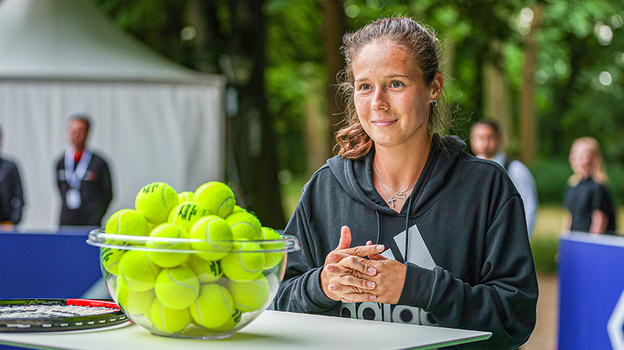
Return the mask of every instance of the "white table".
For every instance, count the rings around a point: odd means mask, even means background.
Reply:
[[[473,331],[436,327],[432,327],[314,315],[292,313],[273,311],[265,311],[255,320],[228,339],[217,340],[184,339],[155,336],[139,326],[129,323],[125,326],[114,326],[107,329],[43,333],[0,333],[0,344],[41,349],[56,349],[113,350],[133,349],[168,350],[182,348],[186,350],[207,348],[220,350],[233,349],[275,350],[286,349],[372,349],[376,350],[391,349],[428,349],[477,341],[487,339],[492,335],[488,332]]]

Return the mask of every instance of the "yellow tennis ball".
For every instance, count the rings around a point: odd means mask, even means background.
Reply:
[[[201,258],[207,260],[217,260],[222,258],[228,253],[232,245],[233,236],[230,227],[225,220],[215,215],[209,215],[198,220],[192,228],[190,234],[190,239],[195,239],[202,240],[202,242],[191,242],[191,247],[196,250],[205,250],[209,252],[199,252],[195,254]]]
[[[162,270],[156,279],[155,287],[154,287],[156,296],[163,305],[171,309],[177,310],[187,308],[192,304],[199,295],[200,287],[199,279],[191,269],[185,266],[179,266]]]
[[[194,194],[193,192],[185,191],[178,193],[179,203],[189,202],[193,200]]]
[[[151,306],[151,320],[155,327],[161,331],[172,334],[184,330],[192,321],[190,313],[188,308],[176,310],[169,308],[164,305],[157,299],[155,299]]]
[[[124,253],[119,263],[119,275],[123,278],[123,282],[127,283],[128,287],[136,291],[146,291],[153,288],[157,277],[161,270],[161,268],[159,267],[150,260],[146,251],[129,251]]]
[[[107,221],[105,228],[105,233],[125,235],[147,236],[149,233],[147,221],[144,216],[135,210],[129,209],[121,209],[114,213]]]
[[[151,318],[151,305],[156,297],[153,289],[146,291],[140,292],[130,289],[120,276],[117,279],[117,286],[116,290],[117,296],[117,303],[123,308],[125,313],[131,316],[145,316],[149,321]]]
[[[237,282],[232,280],[228,281],[227,287],[231,294],[234,301],[235,308],[244,312],[248,312],[262,309],[269,299],[270,293],[270,286],[267,278],[262,275],[257,278],[247,282]]]
[[[263,239],[269,241],[273,240],[275,242],[261,242],[261,247],[269,252],[265,252],[265,263],[264,270],[269,269],[274,267],[278,265],[283,259],[284,255],[284,251],[274,251],[277,250],[284,250],[284,243],[281,241],[277,241],[282,239],[281,235],[276,231],[271,228],[263,227],[262,229],[263,235]]]
[[[259,277],[262,273],[265,263],[265,255],[260,245],[255,242],[250,241],[234,242],[233,244],[231,252],[221,259],[221,263],[225,276],[234,281],[239,282],[251,281]]]
[[[184,202],[175,207],[170,213],[168,220],[169,223],[175,224],[183,228],[189,233],[194,224],[201,218],[209,214],[207,210],[200,204],[195,202]]]
[[[231,318],[235,310],[232,297],[227,288],[215,283],[201,285],[201,290],[198,297],[189,308],[191,316],[196,323],[207,328],[214,328],[222,326]]]
[[[150,251],[148,254],[151,261],[163,268],[169,268],[177,266],[183,263],[189,257],[190,253],[174,252],[168,252]],[[189,237],[187,232],[182,228],[177,225],[170,223],[166,223],[158,226],[152,230],[149,237],[171,239],[188,239]],[[152,240],[147,242],[146,247],[158,249],[177,250],[190,250],[190,244],[183,242],[174,242],[166,241]]]
[[[223,275],[223,271],[218,261],[211,260],[207,260],[200,258],[193,254],[187,261],[187,266],[190,267],[197,276],[200,282],[200,284],[204,284],[218,281],[221,277]]]
[[[161,182],[154,182],[143,187],[136,196],[135,203],[136,210],[144,216],[147,220],[149,222],[155,225],[166,222],[168,218],[170,211],[179,204],[179,199],[177,193],[172,187],[165,183]]]
[[[125,250],[109,248],[105,247],[100,249],[100,257],[102,262],[102,266],[111,274],[118,275],[119,271],[119,262],[121,258],[124,254]]]
[[[250,213],[246,212],[240,212],[233,214],[229,215],[225,220],[230,226],[234,239],[245,238],[251,240],[261,240],[263,236],[262,230],[262,226],[258,218],[254,215]]]
[[[213,331],[226,331],[235,328],[239,323],[241,321],[242,313],[240,310],[235,310],[234,312],[231,316],[223,325],[215,328],[212,328]]]
[[[233,210],[231,214],[237,213],[240,212],[248,212],[245,209],[237,205],[235,205]]]
[[[195,192],[193,201],[200,203],[213,215],[217,215],[224,218],[231,214],[236,203],[234,194],[230,187],[223,183],[214,181],[201,185]]]

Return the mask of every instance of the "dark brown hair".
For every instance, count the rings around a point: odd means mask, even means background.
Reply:
[[[338,155],[351,159],[357,159],[367,154],[373,146],[373,142],[360,124],[355,105],[353,93],[354,89],[353,61],[364,46],[373,42],[388,41],[405,48],[412,56],[414,64],[420,69],[425,86],[430,86],[439,70],[439,42],[433,30],[427,28],[408,17],[393,17],[378,20],[367,25],[353,33],[348,33],[344,36],[341,52],[345,58],[345,68],[338,76],[340,93],[342,94],[345,106],[345,125],[336,134],[337,147],[339,148]],[[441,114],[432,103],[429,114],[428,127],[430,135],[445,130],[451,122]]]

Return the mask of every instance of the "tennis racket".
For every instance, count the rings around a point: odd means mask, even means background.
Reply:
[[[0,332],[50,332],[89,329],[109,326],[118,324],[128,321],[127,316],[116,303],[110,301],[83,299],[11,299],[7,300],[0,300]]]

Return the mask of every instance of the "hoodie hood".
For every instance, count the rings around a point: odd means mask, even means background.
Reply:
[[[410,216],[415,216],[432,201],[443,187],[452,168],[456,162],[460,153],[466,148],[466,144],[458,136],[447,136],[442,138],[435,133],[432,139],[432,147],[424,168],[410,196],[407,201],[411,203],[409,206]],[[368,154],[358,159],[353,160],[336,156],[328,160],[328,166],[339,183],[349,196],[376,211],[388,215],[400,215],[388,206],[373,186],[373,161],[375,151],[373,147]]]

